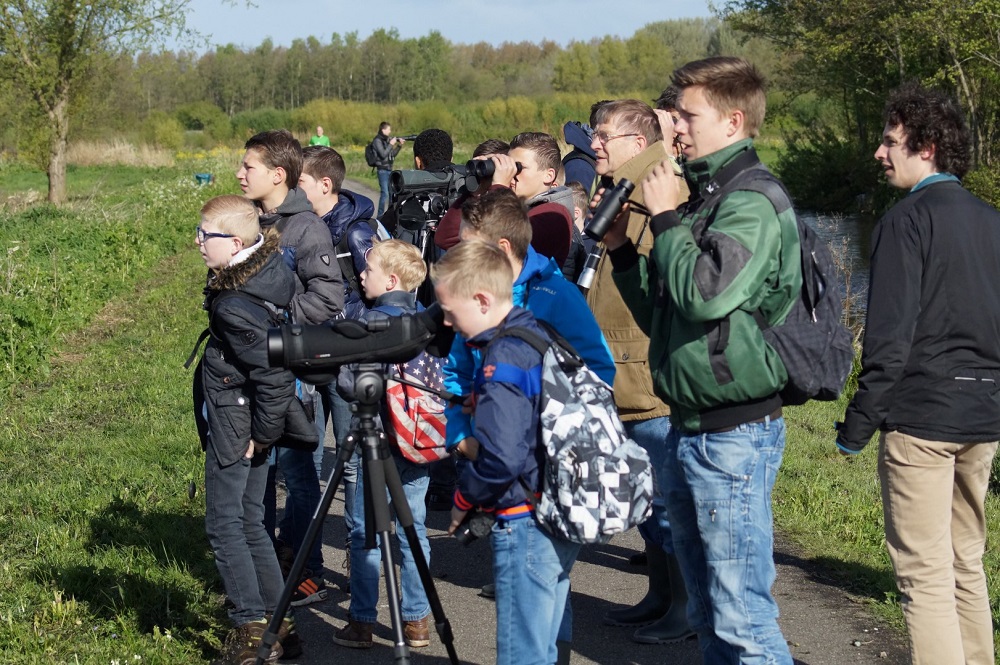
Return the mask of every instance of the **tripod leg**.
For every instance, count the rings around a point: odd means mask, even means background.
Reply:
[[[394,642],[394,660],[399,665],[409,665],[409,648],[405,640],[397,575],[393,557],[390,530],[391,519],[388,499],[385,491],[388,471],[395,472],[395,465],[389,453],[384,434],[371,429],[366,430],[363,441],[362,470],[364,474],[366,510],[366,518],[371,515],[373,523],[366,524],[366,530],[372,529],[379,535],[387,596]],[[398,485],[398,474],[394,477]]]
[[[270,653],[277,639],[279,629],[287,611],[298,580],[303,570],[310,551],[314,543],[344,474],[344,466],[354,452],[358,437],[352,433],[339,448],[336,463],[328,480],[327,485],[303,539],[302,544],[296,556],[269,625],[262,637],[261,646],[258,650],[255,665],[262,665]]]
[[[414,523],[412,512],[406,497],[395,461],[391,457],[383,461],[385,481],[399,524],[403,528],[406,538],[435,620],[435,629],[446,648],[452,665],[458,665],[459,661],[454,645],[454,637],[450,623],[446,616],[431,575]]]

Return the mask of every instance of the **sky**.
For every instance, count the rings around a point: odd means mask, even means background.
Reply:
[[[402,39],[421,37],[436,29],[450,42],[470,44],[485,41],[495,45],[508,41],[527,41],[537,43],[547,38],[563,46],[572,41],[584,41],[607,35],[628,37],[648,23],[672,19],[711,16],[708,0],[510,0],[495,3],[478,0],[331,0],[256,0],[251,8],[242,0],[229,4],[222,0],[191,0],[191,12],[187,17],[188,26],[207,37],[212,46],[231,43],[244,48],[256,47],[268,36],[278,46],[289,46],[294,39],[314,36],[323,44],[329,43],[333,33],[345,34],[356,30],[362,41],[378,28],[396,28]],[[176,44],[168,43],[168,48],[176,48]]]

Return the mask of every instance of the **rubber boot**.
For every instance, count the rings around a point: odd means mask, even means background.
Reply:
[[[655,622],[670,610],[671,605],[669,572],[666,552],[657,545],[647,542],[647,557],[648,590],[644,598],[633,607],[613,609],[607,612],[604,618],[604,624],[616,626],[644,626]]]
[[[686,613],[687,601],[687,593],[676,556],[672,554],[665,554],[665,567],[669,582],[670,594],[669,592],[670,605],[669,610],[660,618],[653,623],[636,630],[632,638],[635,642],[646,644],[668,644],[684,640],[695,634],[689,625]]]

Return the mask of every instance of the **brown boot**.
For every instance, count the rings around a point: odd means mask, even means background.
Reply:
[[[230,631],[225,641],[220,659],[213,661],[213,665],[251,665],[256,661],[257,651],[262,643],[262,637],[268,625],[264,619],[246,623]],[[283,655],[283,650],[279,641],[273,647],[265,662],[269,664],[274,663]]]
[[[408,646],[412,648],[426,647],[430,644],[429,625],[429,615],[417,621],[408,621],[404,622],[404,630],[405,640]]]
[[[303,654],[302,641],[300,636],[297,632],[294,618],[285,616],[280,625],[277,636],[278,642],[282,647],[283,653],[280,660],[285,660],[298,658]],[[273,615],[266,615],[265,619],[269,626]]]
[[[335,632],[332,639],[335,644],[351,648],[370,648],[373,644],[373,636],[374,624],[360,622],[350,619],[347,625]]]

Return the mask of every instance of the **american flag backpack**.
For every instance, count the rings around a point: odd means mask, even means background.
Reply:
[[[412,386],[401,383],[394,379],[401,377],[405,380],[423,385],[435,390],[443,391],[442,360],[423,352],[406,363],[391,365],[386,387],[386,394],[388,409],[388,421],[386,428],[388,439],[397,446],[404,458],[416,464],[426,464],[450,456],[445,447],[445,401],[438,396]]]

